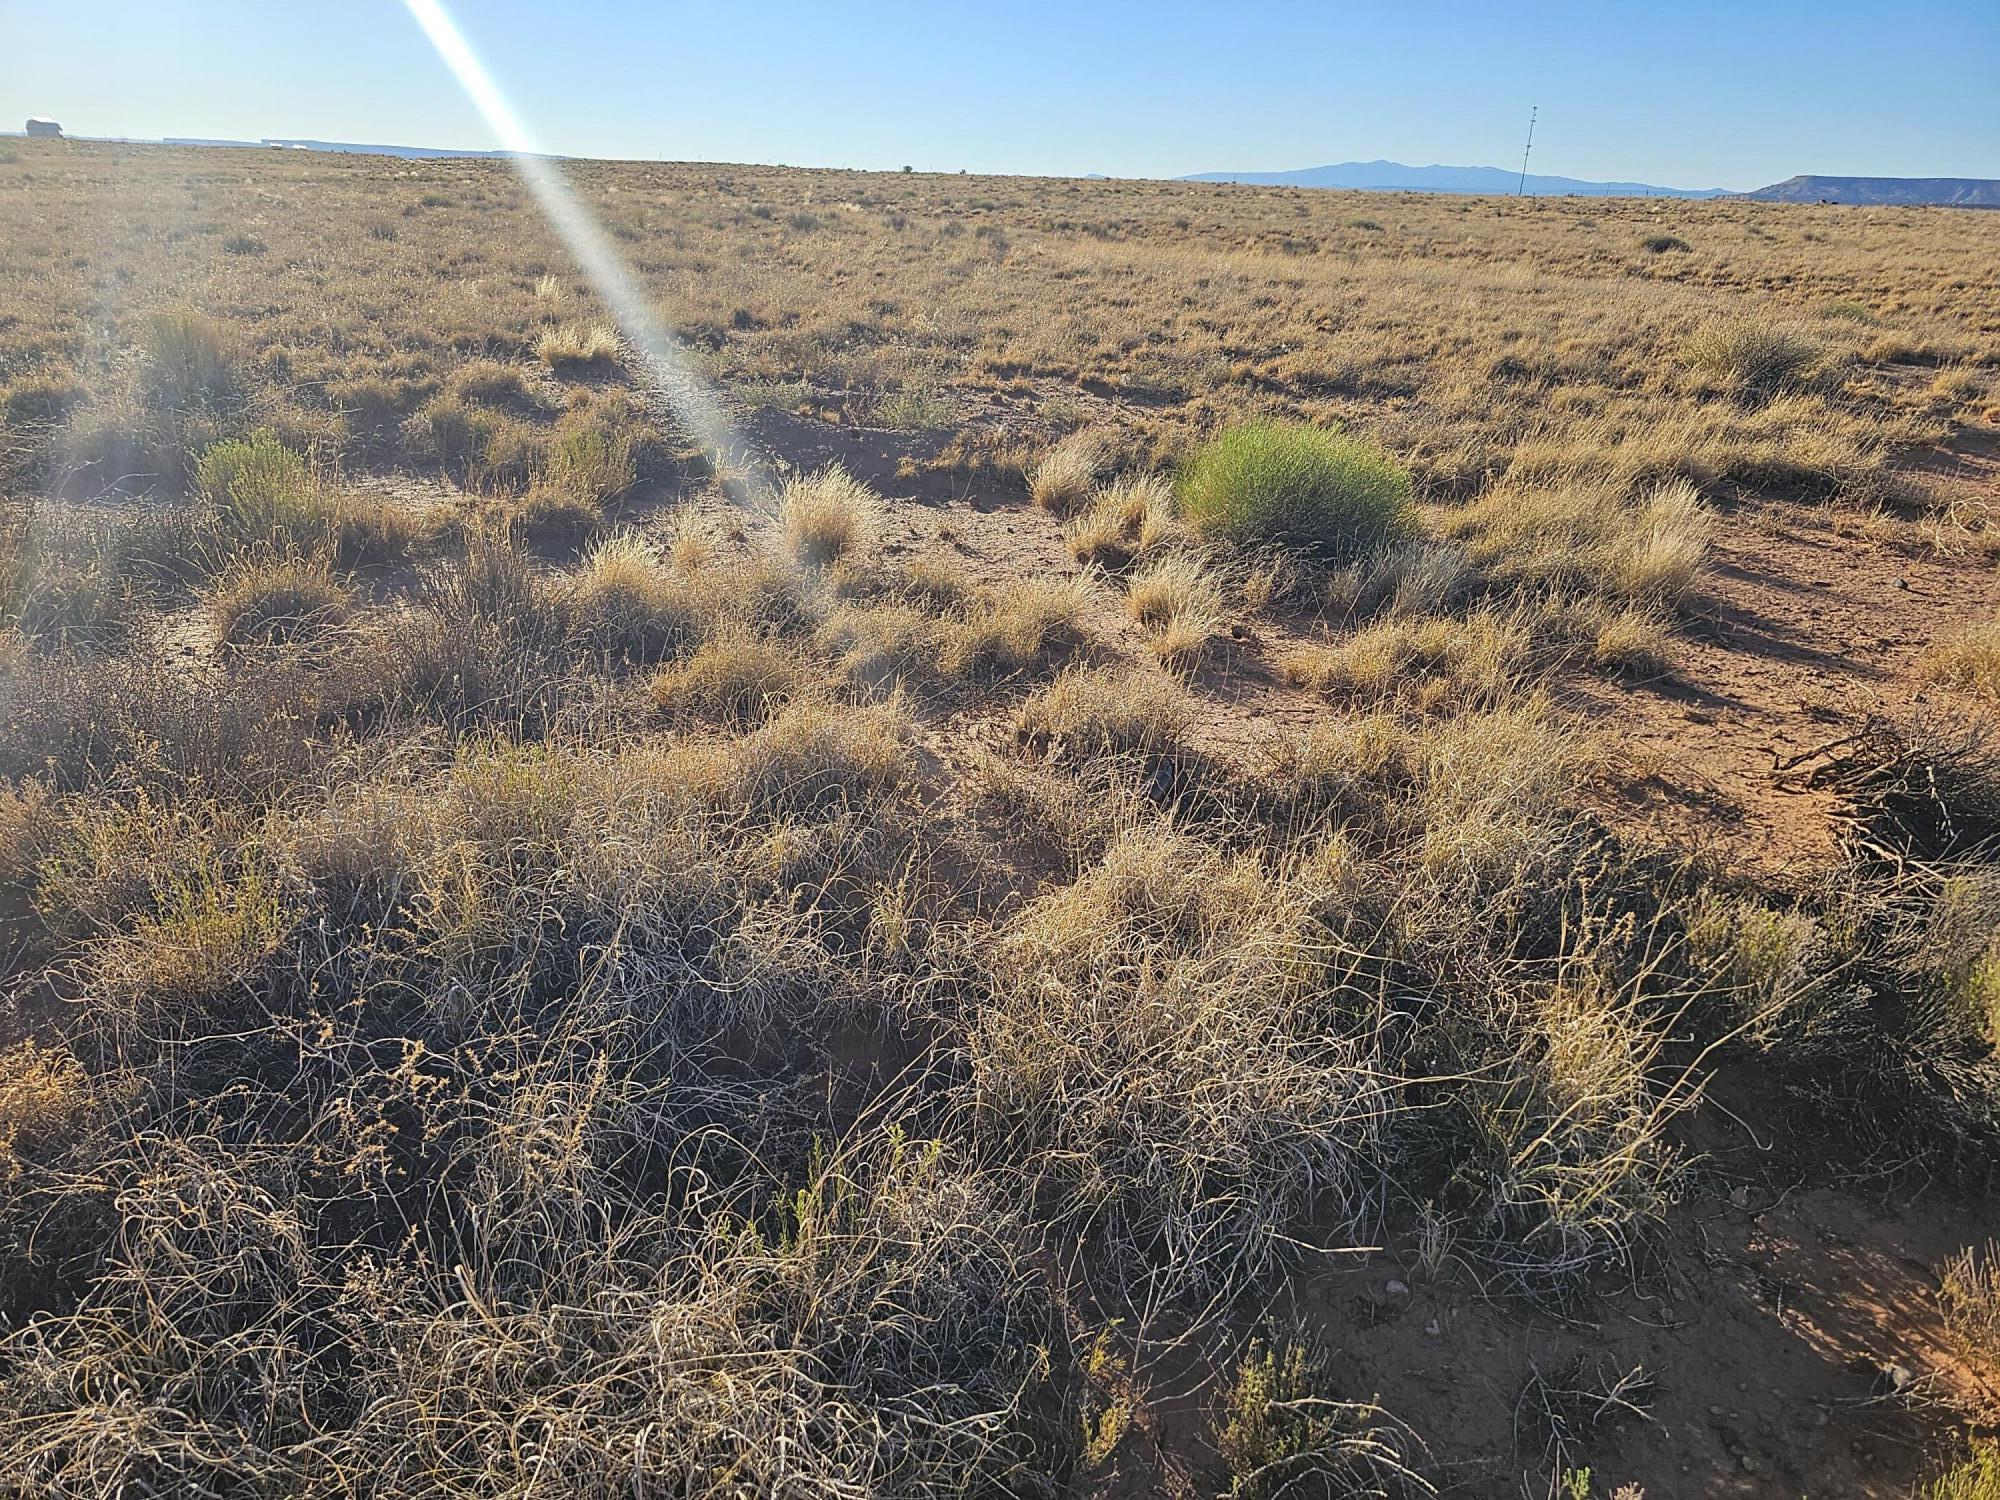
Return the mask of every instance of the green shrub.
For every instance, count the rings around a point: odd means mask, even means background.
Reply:
[[[1260,1340],[1254,1343],[1240,1365],[1215,1426],[1215,1447],[1229,1469],[1229,1500],[1257,1500],[1284,1495],[1394,1495],[1435,1493],[1408,1465],[1404,1449],[1413,1446],[1405,1431],[1373,1404],[1331,1399],[1326,1393],[1327,1373],[1322,1362],[1296,1342],[1275,1350]]]
[[[204,451],[197,465],[197,490],[212,507],[221,540],[241,550],[265,544],[298,551],[312,551],[335,537],[334,509],[305,459],[268,431],[259,431],[244,439],[219,442]]]
[[[1974,1439],[1968,1443],[1967,1456],[1939,1477],[1922,1492],[1921,1500],[2000,1500],[2000,1444]]]
[[[1352,558],[1413,534],[1417,528],[1408,475],[1377,447],[1365,440],[1297,424],[1258,422],[1231,429],[1203,446],[1181,470],[1178,486],[1183,516],[1199,532],[1247,546],[1271,542],[1313,550],[1333,558]]]

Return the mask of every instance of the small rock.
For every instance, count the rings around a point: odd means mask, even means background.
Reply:
[[[1723,1415],[1723,1408],[1719,1405],[1712,1404],[1709,1408],[1709,1414],[1714,1417],[1719,1417]]]
[[[1814,1414],[1814,1425],[1823,1427],[1829,1424],[1829,1413],[1823,1408],[1816,1408]]]
[[[1441,1335],[1441,1326],[1437,1319],[1433,1319],[1426,1326],[1424,1331],[1427,1335],[1435,1337]]]
[[[1739,1460],[1740,1466],[1745,1473],[1754,1474],[1758,1471],[1758,1462],[1754,1457],[1746,1453]]]
[[[1408,1294],[1409,1288],[1402,1280],[1392,1279],[1385,1284],[1384,1290],[1386,1295],[1393,1297],[1400,1297]]]
[[[1739,1185],[1730,1191],[1730,1199],[1733,1205],[1740,1209],[1747,1207],[1749,1200],[1749,1190],[1747,1185]]]
[[[1910,586],[1908,580],[1904,577],[1898,576],[1893,579],[1893,586],[1900,590],[1908,590]]]

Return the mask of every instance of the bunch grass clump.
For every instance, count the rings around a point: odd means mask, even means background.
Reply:
[[[705,719],[739,728],[763,723],[807,689],[812,679],[794,646],[734,630],[706,638],[685,661],[664,668],[651,682],[649,692],[655,705],[669,716]]]
[[[349,592],[335,579],[329,561],[290,554],[246,556],[233,563],[217,582],[209,603],[217,642],[232,647],[294,643],[317,637],[346,623],[349,615]]]
[[[1184,665],[1198,659],[1228,628],[1227,610],[1223,588],[1199,559],[1186,552],[1174,552],[1142,565],[1129,577],[1127,589],[1127,608],[1147,633],[1149,650],[1163,663]]]
[[[1111,460],[1111,442],[1106,434],[1094,429],[1081,429],[1058,440],[1027,472],[1031,498],[1038,507],[1066,517],[1082,506]]]
[[[780,513],[785,535],[796,559],[809,567],[824,568],[864,547],[872,531],[877,502],[869,489],[836,463],[810,476],[789,480],[780,498]]]
[[[568,585],[562,604],[576,639],[585,651],[627,662],[651,662],[679,653],[697,639],[704,625],[689,581],[673,572],[633,533],[621,533],[593,545]]]
[[[1768,398],[1804,380],[1827,357],[1824,345],[1801,331],[1752,318],[1710,323],[1699,330],[1687,345],[1686,358],[1693,369],[1716,380],[1734,393],[1753,398]]]
[[[1928,679],[1950,689],[1992,701],[2000,701],[2000,621],[1986,621],[1974,625],[1937,642],[1923,657],[1920,667]]]
[[[1087,584],[1081,577],[1045,578],[1012,579],[989,586],[966,584],[939,623],[937,653],[938,668],[947,678],[987,682],[1003,681],[1032,673],[1075,648],[1082,640],[1081,620],[1087,600]]]
[[[1153,473],[1122,477],[1098,489],[1086,507],[1064,527],[1065,543],[1076,560],[1112,570],[1123,569],[1138,557],[1145,556],[1181,539],[1171,481],[1163,474]]]
[[[1192,723],[1192,711],[1184,693],[1170,680],[1154,674],[1072,666],[1026,700],[1015,714],[1016,738],[1036,752],[1083,760],[1101,756],[1165,757],[1179,750]]]
[[[1335,560],[1348,560],[1416,534],[1409,475],[1378,447],[1364,439],[1293,423],[1257,422],[1233,428],[1204,444],[1182,468],[1176,485],[1182,514],[1197,532],[1247,547],[1271,543],[1307,550]]]
[[[1386,1116],[1371,1042],[1343,1021],[1343,979],[1316,938],[1317,876],[1307,868],[1292,879],[1163,827],[1140,827],[1121,836],[1075,881],[1039,897],[1000,933],[988,968],[996,999],[978,1018],[970,1039],[972,1107],[1003,1158],[1021,1162],[1054,1193],[1059,1223],[1102,1241],[1128,1274],[1145,1263],[1184,1284],[1244,1285],[1281,1258],[1283,1236],[1311,1211],[1325,1224],[1351,1225],[1367,1209]]]
[[[1510,485],[1497,489],[1447,518],[1444,530],[1463,544],[1472,562],[1494,580],[1575,594],[1604,596],[1673,609],[1699,588],[1715,522],[1694,486],[1684,479],[1655,486],[1630,500],[1603,485],[1583,482],[1532,489]]]
[[[617,333],[610,325],[567,322],[546,329],[536,337],[534,348],[535,356],[557,374],[589,373],[614,368],[620,359],[621,349]]]
[[[142,345],[146,360],[146,389],[152,399],[172,409],[221,402],[231,395],[234,385],[232,365],[223,328],[213,319],[188,309],[168,309],[152,314],[142,326]]]

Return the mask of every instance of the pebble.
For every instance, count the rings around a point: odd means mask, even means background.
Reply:
[[[1757,1460],[1749,1454],[1743,1454],[1739,1460],[1740,1466],[1744,1472],[1752,1474],[1756,1473],[1758,1468]]]
[[[1409,1290],[1408,1286],[1401,1280],[1391,1279],[1385,1285],[1384,1290],[1386,1295],[1393,1297],[1400,1297],[1408,1294]]]
[[[1435,1337],[1441,1334],[1441,1325],[1436,1319],[1432,1319],[1425,1327],[1425,1334]]]

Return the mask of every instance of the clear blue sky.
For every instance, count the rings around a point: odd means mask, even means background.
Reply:
[[[2000,1],[1649,3],[1484,4],[986,0],[675,3],[671,0],[459,0],[450,9],[549,149],[568,154],[1028,173],[1169,176],[1207,170],[1285,169],[1378,156],[1418,164],[1517,164],[1529,105],[1540,106],[1535,171],[1686,186],[1752,187],[1799,172],[2000,177]],[[314,138],[485,147],[492,139],[396,0],[0,0],[0,125],[45,113],[78,134]]]

